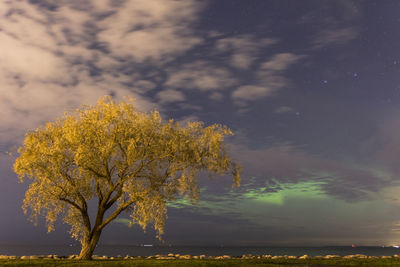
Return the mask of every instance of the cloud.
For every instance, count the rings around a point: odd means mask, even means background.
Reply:
[[[214,93],[211,93],[209,97],[211,97],[209,98],[215,101],[219,101],[223,100],[224,96],[222,93],[216,92],[212,92]]]
[[[229,70],[224,68],[215,66],[212,64],[203,60],[198,60],[197,62],[185,64],[178,68],[172,68],[167,71],[169,75],[165,85],[171,87],[187,89],[197,89],[202,91],[221,90],[232,86],[238,82],[231,74]]]
[[[142,88],[146,90],[151,90],[155,88],[156,86],[157,85],[153,82],[146,80],[139,80],[135,82],[134,85],[136,87]]]
[[[25,80],[37,80],[51,82],[68,82],[69,79],[67,75],[69,69],[67,63],[50,51],[37,47],[31,45],[13,37],[1,31],[0,34],[0,70],[3,75],[16,77],[20,76]]]
[[[290,113],[294,111],[293,108],[292,108],[288,106],[281,106],[277,108],[274,111],[274,113]]]
[[[159,92],[156,97],[158,98],[161,103],[165,103],[180,102],[185,100],[185,97],[183,93],[179,91],[171,89],[167,89]]]
[[[148,92],[158,87],[161,83],[159,66],[180,55],[202,42],[202,38],[196,37],[191,27],[202,7],[198,1],[145,1],[141,0],[112,2],[104,0],[88,1],[42,1],[0,1],[0,40],[0,106],[0,121],[3,129],[0,133],[0,142],[19,143],[25,131],[36,127],[44,122],[53,120],[67,110],[76,108],[82,104],[94,104],[102,95],[111,95],[117,100],[122,100],[122,96],[133,96],[136,100],[135,104],[138,109],[146,111],[172,101],[182,100],[182,94],[171,90],[157,95],[163,99],[157,103],[148,96]]]
[[[257,177],[249,186],[253,188],[269,187],[269,183],[276,184],[295,184],[308,181],[318,184],[323,192],[330,196],[347,201],[356,201],[376,198],[376,193],[385,188],[394,184],[393,181],[388,180],[386,176],[378,173],[373,168],[348,164],[333,160],[321,158],[318,156],[309,155],[301,149],[288,144],[283,144],[264,149],[251,149],[241,145],[236,145],[232,146],[233,154],[238,156],[237,160],[244,166],[244,173],[245,177]]]
[[[185,110],[189,110],[197,112],[197,111],[201,111],[202,109],[202,107],[197,105],[192,104],[185,102],[180,102],[182,103],[178,103],[179,108]]]
[[[358,37],[359,34],[357,30],[353,27],[348,27],[350,28],[337,28],[327,29],[323,30],[318,33],[313,41],[314,48],[318,48],[325,47],[331,45],[341,45],[346,43]]]
[[[198,117],[195,115],[188,115],[190,116],[186,116],[182,118],[178,121],[181,125],[186,126],[188,123],[196,121],[199,121],[199,117]]]
[[[275,91],[273,87],[268,87],[249,85],[245,85],[237,88],[232,94],[232,98],[235,99],[246,100],[255,100],[270,95]]]
[[[124,1],[115,9],[114,13],[101,20],[97,23],[98,27],[102,29],[98,36],[99,41],[107,44],[112,53],[120,58],[132,57],[137,62],[143,62],[150,59],[154,62],[162,62],[172,57],[183,53],[194,46],[202,42],[202,39],[193,35],[188,26],[197,18],[197,13],[201,7],[198,1],[176,1],[170,0],[166,1],[162,0],[148,1],[142,0]]]
[[[287,80],[284,75],[284,71],[304,56],[288,53],[280,53],[275,55],[268,60],[260,64],[258,69],[255,73],[256,79],[257,84],[242,85],[232,92],[232,97],[236,104],[240,106],[246,106],[248,103],[248,101],[253,101],[265,97],[273,95],[279,90],[283,88],[288,84]]]
[[[256,54],[262,49],[267,47],[277,42],[277,40],[269,38],[264,38],[260,40],[255,40],[254,36],[246,34],[247,35],[240,35],[235,37],[223,38],[219,39],[216,43],[216,47],[219,52],[231,52],[230,64],[235,67],[241,69],[246,69],[250,68],[253,62],[256,58]]]
[[[386,118],[379,126],[379,127],[375,133],[371,135],[369,139],[365,140],[361,146],[362,147],[361,152],[365,158],[364,160],[368,162],[375,167],[379,169],[383,172],[387,172],[394,175],[389,179],[400,181],[399,177],[400,169],[399,159],[400,157],[400,110],[396,109],[386,116]]]
[[[299,22],[301,24],[307,24],[307,27],[315,29],[315,31],[312,37],[311,44],[312,49],[317,49],[330,46],[343,45],[353,40],[358,37],[360,31],[362,14],[362,2],[342,0],[335,1],[326,1],[323,5],[315,6],[311,12],[304,14]]]
[[[288,67],[302,58],[302,57],[303,56],[290,53],[280,53],[275,55],[269,60],[264,62],[260,64],[259,70],[257,74],[260,79],[262,79],[264,75],[269,73],[272,72],[285,71]]]

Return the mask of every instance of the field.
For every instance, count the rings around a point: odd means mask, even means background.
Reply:
[[[87,261],[64,259],[57,260],[51,259],[27,260],[15,259],[17,260],[0,260],[0,266],[132,266],[136,267],[143,266],[164,266],[168,267],[179,266],[201,267],[210,266],[222,266],[226,267],[233,266],[275,266],[295,266],[299,267],[304,266],[312,266],[316,267],[325,266],[400,266],[400,259],[396,258],[386,259],[345,259],[341,258],[339,259],[274,259],[226,259],[222,260],[208,259],[184,260],[179,259],[175,260],[133,259],[135,260],[97,260]]]

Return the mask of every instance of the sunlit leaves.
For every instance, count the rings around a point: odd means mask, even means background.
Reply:
[[[62,215],[65,223],[71,225],[71,234],[74,238],[82,240],[89,238],[93,231],[99,231],[123,211],[128,209],[131,213],[132,223],[138,223],[144,228],[150,223],[162,235],[166,216],[166,202],[174,199],[181,194],[194,201],[198,199],[197,176],[198,171],[207,171],[210,175],[231,173],[234,177],[234,185],[240,185],[240,166],[230,160],[223,143],[225,136],[233,134],[227,127],[219,125],[204,126],[202,122],[193,122],[184,127],[172,120],[163,121],[158,112],[142,113],[135,110],[130,102],[114,103],[110,97],[100,99],[96,106],[86,106],[26,134],[24,145],[18,149],[20,156],[15,160],[14,169],[22,182],[25,177],[33,180],[26,192],[23,209],[30,210],[33,221],[39,215],[45,215],[49,231],[54,230],[54,222]],[[89,221],[87,203],[92,199],[98,199],[98,209],[95,223]],[[104,217],[105,211],[111,209],[111,215]]]

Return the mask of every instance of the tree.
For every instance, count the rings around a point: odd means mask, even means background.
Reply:
[[[240,166],[230,159],[223,142],[225,136],[232,134],[231,130],[224,126],[215,124],[205,128],[201,122],[188,123],[185,127],[172,120],[164,122],[157,111],[150,113],[137,112],[129,101],[116,103],[109,97],[104,97],[94,106],[85,106],[51,123],[47,123],[26,134],[23,146],[18,149],[19,155],[14,164],[14,170],[23,183],[25,176],[32,180],[26,192],[23,207],[24,212],[31,211],[30,219],[36,224],[38,215],[45,216],[49,232],[54,230],[54,224],[58,217],[71,226],[70,235],[81,242],[82,247],[79,259],[90,259],[104,228],[125,210],[129,213],[133,223],[137,223],[144,229],[149,224],[153,225],[158,237],[163,234],[164,223],[166,218],[166,203],[184,195],[195,202],[198,198],[197,175],[198,171],[207,171],[211,176],[231,173],[234,178],[234,185],[240,186]],[[94,213],[89,213],[89,206],[94,209]]]

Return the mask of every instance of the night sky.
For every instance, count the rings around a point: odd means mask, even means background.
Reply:
[[[231,128],[236,135],[227,139],[232,157],[243,165],[242,187],[232,190],[232,177],[216,177],[211,180],[201,174],[199,203],[195,206],[183,199],[170,204],[164,238],[167,245],[391,245],[400,243],[400,33],[400,1],[305,0],[301,1],[277,0],[216,0],[212,1],[174,0],[67,0],[35,0],[29,1],[1,0],[0,8],[0,244],[67,244],[75,242],[68,236],[68,226],[56,224],[56,231],[48,234],[43,219],[36,228],[20,208],[28,183],[20,184],[11,167],[16,156],[10,157],[5,153],[21,145],[25,132],[84,104],[95,104],[100,97],[110,94],[118,102],[125,96],[134,96],[136,108],[143,111],[159,110],[165,119],[174,118],[180,121],[201,120],[207,125],[221,123]],[[128,227],[126,218],[121,217],[105,229],[99,244],[130,244],[155,243],[154,231],[143,232],[139,226]]]

